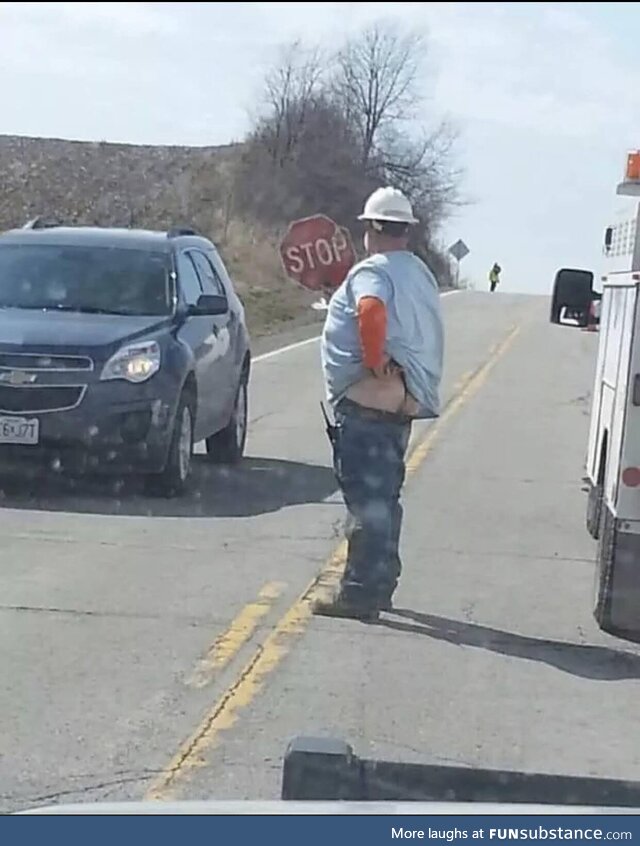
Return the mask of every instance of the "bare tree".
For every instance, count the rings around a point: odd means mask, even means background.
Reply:
[[[445,122],[428,128],[417,119],[420,100],[421,67],[426,45],[421,34],[407,33],[392,24],[378,23],[348,41],[333,57],[332,65],[316,50],[295,42],[281,51],[277,65],[266,75],[263,113],[246,140],[235,175],[233,191],[237,213],[248,219],[256,219],[269,228],[279,228],[292,219],[320,212],[328,214],[340,224],[351,227],[368,193],[383,184],[395,185],[409,195],[421,224],[412,230],[413,250],[438,268],[438,277],[446,283],[450,274],[447,259],[439,260],[434,238],[440,224],[459,201],[458,188],[461,174],[455,166],[455,132]]]
[[[322,212],[345,224],[351,224],[364,196],[375,187],[370,177],[364,173],[359,157],[359,143],[351,125],[346,121],[339,107],[331,99],[319,94],[307,103],[304,121],[300,127],[298,140],[282,160],[275,162],[271,154],[272,122],[265,118],[261,127],[247,142],[240,166],[237,170],[234,189],[238,211],[258,218],[269,225],[283,224],[296,217]]]
[[[426,48],[424,37],[419,33],[401,31],[394,23],[378,22],[359,35],[349,40],[337,57],[337,69],[334,81],[335,91],[342,102],[346,113],[360,131],[363,163],[367,164],[373,155],[380,132],[390,125],[413,117],[420,98],[419,87],[422,61]]]
[[[267,122],[263,124],[263,129],[269,128],[273,160],[282,165],[299,142],[310,106],[320,90],[323,70],[321,50],[305,48],[298,40],[281,49],[279,60],[268,73],[265,80],[265,98],[268,111]]]
[[[464,172],[455,164],[455,147],[458,136],[456,129],[444,120],[434,129],[413,137],[392,127],[385,132],[379,156],[381,170],[386,181],[401,189],[410,197],[421,219],[425,231],[430,232],[440,224],[452,209],[463,204],[458,190]]]

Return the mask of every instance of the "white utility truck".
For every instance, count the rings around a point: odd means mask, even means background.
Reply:
[[[599,314],[600,333],[592,401],[586,470],[589,490],[587,510],[587,529],[598,542],[594,615],[601,629],[618,636],[635,640],[640,639],[640,249],[640,222],[639,205],[637,199],[605,233],[604,243],[605,265]],[[577,271],[567,270],[557,274],[550,321],[561,324],[563,306],[566,312],[579,313],[592,289],[594,275],[582,270],[582,293]],[[617,188],[618,196],[640,197],[640,153],[629,154],[625,179]],[[572,274],[569,285],[565,274]],[[591,323],[595,311],[591,307]]]

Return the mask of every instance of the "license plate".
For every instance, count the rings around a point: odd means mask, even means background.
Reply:
[[[39,422],[38,418],[28,419],[22,417],[4,416],[0,416],[0,444],[37,445],[39,438]]]

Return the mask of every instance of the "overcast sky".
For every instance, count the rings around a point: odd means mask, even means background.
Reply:
[[[386,16],[426,30],[430,38],[423,118],[427,123],[448,116],[460,127],[459,160],[466,169],[464,191],[474,202],[448,223],[442,236],[448,244],[461,236],[472,250],[462,268],[477,287],[483,287],[492,261],[502,264],[504,289],[546,293],[559,266],[600,267],[602,233],[616,207],[615,186],[621,175],[627,150],[640,147],[640,3],[309,3],[0,3],[0,133],[140,143],[215,144],[241,139],[259,90],[261,74],[280,43],[298,36],[330,45],[370,21]]]

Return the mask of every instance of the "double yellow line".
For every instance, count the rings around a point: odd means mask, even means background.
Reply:
[[[282,593],[285,587],[284,583],[270,582],[263,586],[258,595],[257,601],[247,604],[235,618],[228,629],[214,641],[211,647],[200,661],[186,683],[189,687],[202,688],[210,684],[254,634],[260,622],[269,612],[274,602]]]
[[[316,578],[310,583],[277,623],[240,672],[233,683],[207,713],[192,735],[186,739],[161,774],[150,786],[146,795],[147,800],[169,800],[177,783],[194,768],[203,765],[205,752],[215,746],[222,732],[232,727],[239,718],[240,712],[254,700],[270,675],[306,628],[312,615],[312,605],[319,598],[327,595],[336,587],[345,565],[346,543],[339,545]],[[476,370],[466,375],[455,388],[453,397],[426,435],[411,451],[407,464],[407,473],[412,476],[426,458],[443,429],[485,382],[492,369],[512,344],[520,331],[520,326],[514,326],[502,341],[494,347],[485,363]],[[266,585],[257,603],[247,607],[232,624],[228,632],[215,642],[210,653],[196,671],[190,682],[200,687],[206,684],[212,673],[224,666],[253,633],[259,621],[266,614],[279,587]]]

